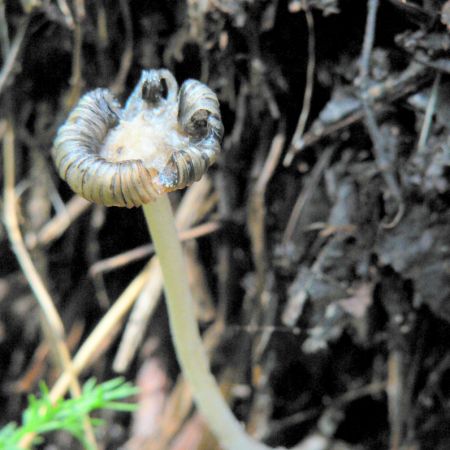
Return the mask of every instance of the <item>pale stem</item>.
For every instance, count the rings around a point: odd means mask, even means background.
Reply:
[[[188,282],[187,273],[181,245],[178,238],[171,206],[167,194],[153,202],[143,206],[144,212],[160,264],[164,280],[164,288],[172,339],[183,374],[190,386],[196,405],[210,429],[225,450],[267,450],[271,448],[256,441],[248,435],[236,419],[222,396],[219,388],[209,369],[209,365],[199,332],[194,312],[194,306]]]

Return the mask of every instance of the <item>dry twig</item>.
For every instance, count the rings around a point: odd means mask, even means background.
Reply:
[[[61,236],[75,220],[87,210],[92,204],[80,196],[73,196],[65,205],[65,207],[62,211],[52,218],[36,233],[31,233],[26,236],[26,242],[28,249],[32,250],[37,246],[44,246],[49,244]]]
[[[111,87],[111,91],[116,95],[120,94],[123,92],[125,84],[133,59],[133,27],[128,0],[120,0],[119,2],[124,24],[125,34],[124,38],[125,44],[125,48],[122,55],[119,70]]]
[[[376,114],[377,114],[385,108],[386,103],[390,103],[414,92],[430,78],[430,72],[423,66],[413,62],[406,70],[399,75],[390,77],[385,81],[374,84],[367,89],[366,94]],[[299,151],[316,144],[321,140],[350,126],[359,122],[364,118],[364,112],[361,104],[353,112],[330,123],[313,126],[303,137],[299,145]]]
[[[80,97],[84,82],[82,76],[82,55],[83,33],[82,27],[83,13],[83,9],[80,4],[76,1],[76,15],[74,23],[72,64],[72,72],[70,80],[71,89],[68,95],[66,106],[69,111],[73,107]]]
[[[426,152],[426,145],[430,131],[434,114],[436,110],[436,106],[438,98],[438,94],[441,77],[441,73],[439,71],[436,75],[430,95],[429,101],[427,105],[426,111],[417,146],[417,155],[424,155]]]
[[[14,140],[14,132],[11,124],[7,122],[5,135],[3,139],[4,179],[4,222],[12,248],[42,311],[44,331],[50,340],[50,347],[55,349],[55,353],[62,368],[67,375],[73,396],[79,396],[81,392],[80,385],[74,372],[70,354],[65,341],[65,333],[62,321],[44,284],[33,263],[24,243],[19,226],[16,207],[16,197],[14,189],[15,181]],[[88,440],[96,447],[94,434],[88,419],[85,424]],[[31,444],[33,436],[27,435],[20,443],[25,448]]]
[[[369,0],[368,7],[366,27],[361,58],[360,75],[361,100],[363,108],[367,130],[372,141],[374,154],[376,162],[388,188],[390,193],[394,198],[399,206],[396,215],[390,223],[384,224],[384,228],[391,228],[397,225],[404,213],[405,207],[399,187],[390,161],[388,155],[388,145],[378,126],[373,109],[369,101],[370,97],[368,95],[369,79],[370,59],[374,41],[378,4],[379,0]]]
[[[25,38],[28,27],[29,21],[29,16],[26,16],[21,22],[19,26],[7,56],[5,58],[4,63],[0,72],[0,94],[2,93],[7,84],[7,82],[11,75],[15,66],[18,56]]]
[[[302,149],[302,140],[307,120],[309,115],[314,84],[314,75],[316,62],[315,49],[315,38],[314,19],[309,7],[305,3],[304,7],[308,30],[308,52],[307,75],[302,108],[297,125],[296,129],[293,136],[290,147],[284,159],[283,164],[286,167],[290,165],[294,157]]]
[[[257,272],[258,282],[258,291],[261,291],[264,285],[267,267],[266,230],[265,229],[266,218],[265,195],[268,184],[279,162],[285,141],[285,137],[284,132],[279,132],[273,139],[269,153],[267,157],[260,175],[255,184],[249,199],[249,208],[247,222],[251,243],[254,264]]]
[[[283,235],[283,244],[286,245],[291,241],[297,224],[304,207],[310,199],[320,180],[323,172],[326,168],[330,161],[336,147],[329,147],[323,151],[318,160],[311,174],[311,180],[300,193],[292,210],[292,212]]]
[[[132,282],[128,286],[101,320],[77,352],[73,359],[73,371],[77,375],[86,369],[95,356],[98,357],[107,350],[112,341],[111,337],[119,326],[121,321],[128,312],[147,281],[152,264],[148,264]],[[60,377],[53,387],[50,392],[50,397],[54,401],[63,396],[66,392],[69,386],[70,378],[69,374],[65,372]]]
[[[115,270],[144,258],[150,256],[154,253],[154,248],[152,244],[145,244],[128,251],[122,253],[109,258],[106,258],[93,264],[92,265],[89,270],[89,275],[92,277]],[[179,231],[179,239],[183,242],[199,238],[213,233],[217,231],[221,228],[221,222],[213,221],[211,222],[207,222],[183,231]]]

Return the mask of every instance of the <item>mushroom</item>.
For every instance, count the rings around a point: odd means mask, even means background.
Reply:
[[[53,147],[52,154],[60,175],[74,191],[90,201],[108,206],[136,207],[151,202],[162,194],[186,187],[199,179],[216,159],[219,151],[223,130],[217,97],[207,86],[195,80],[186,80],[179,91],[176,80],[168,70],[144,70],[137,85],[122,110],[108,89],[96,89],[84,95],[69,116],[65,124],[59,129]]]
[[[167,193],[187,186],[200,179],[219,154],[223,131],[218,100],[213,91],[199,81],[191,80],[185,81],[178,92],[177,82],[168,70],[145,70],[123,109],[107,89],[97,89],[84,95],[57,133],[52,152],[55,163],[60,175],[76,193],[91,201],[108,206],[142,207],[163,273],[165,296],[169,317],[172,338],[182,372],[190,385],[198,409],[223,448],[229,450],[266,450],[270,448],[248,436],[228,407],[210,370],[197,325],[181,245],[178,239],[171,207]]]

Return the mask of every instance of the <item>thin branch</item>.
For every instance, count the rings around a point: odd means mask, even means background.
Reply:
[[[26,16],[21,22],[19,26],[7,56],[4,61],[4,63],[0,72],[0,95],[6,86],[15,66],[16,61],[23,44],[29,22],[29,16]]]
[[[50,345],[55,351],[62,369],[67,373],[69,377],[72,395],[77,398],[81,392],[80,384],[74,374],[70,354],[65,341],[65,333],[62,321],[44,284],[33,263],[24,243],[19,226],[16,207],[16,197],[14,188],[15,182],[14,133],[11,123],[7,122],[3,141],[4,177],[4,219],[5,227],[13,250],[25,276],[41,308],[45,326],[44,330],[51,340]],[[96,447],[94,435],[90,422],[86,421],[85,426],[88,439]],[[20,443],[24,448],[32,443],[32,437],[28,436]]]
[[[430,96],[425,113],[425,115],[418,142],[417,147],[417,154],[422,155],[426,153],[426,145],[431,127],[433,117],[436,110],[436,107],[441,77],[441,73],[439,71],[436,75],[430,95]]]
[[[430,71],[422,65],[412,63],[406,70],[399,75],[391,76],[381,83],[375,83],[368,88],[367,93],[368,101],[372,104],[376,114],[378,114],[385,109],[385,103],[390,104],[398,99],[409,95],[415,92],[425,83],[430,80]],[[326,123],[320,123],[314,126],[303,135],[299,151],[316,144],[322,139],[360,122],[364,117],[364,112],[361,104],[348,114],[332,122]]]
[[[4,0],[0,0],[0,44],[2,60],[5,60],[10,48],[10,43],[9,36],[8,25],[6,17],[6,11],[5,4]]]
[[[158,303],[162,293],[163,285],[163,280],[161,271],[157,257],[153,256],[150,261],[150,268],[145,285],[137,298],[128,320],[118,349],[114,358],[112,367],[115,372],[120,373],[126,372],[144,338],[148,323]]]
[[[125,30],[125,48],[122,56],[118,73],[111,87],[112,92],[117,95],[123,92],[125,84],[133,59],[133,26],[128,0],[120,0],[119,2]]]
[[[314,75],[316,62],[315,47],[315,38],[314,19],[309,7],[305,5],[305,13],[308,29],[308,52],[307,75],[302,108],[298,123],[292,139],[290,147],[284,159],[283,164],[286,167],[290,165],[295,155],[301,149],[303,136],[307,120],[309,115],[314,84]]]
[[[92,265],[89,270],[89,274],[91,277],[95,277],[102,273],[109,272],[150,256],[154,253],[154,248],[152,244],[145,244],[111,257],[104,259],[93,264]],[[178,236],[181,242],[192,240],[214,233],[221,228],[221,223],[216,221],[210,221],[180,232]]]
[[[64,205],[64,209],[49,220],[41,229],[34,233],[29,233],[25,239],[28,249],[31,250],[38,246],[44,246],[49,244],[61,236],[69,227],[73,222],[92,206],[92,203],[77,195],[75,195]]]
[[[67,3],[67,0],[57,0],[58,5],[60,10],[64,16],[65,18],[66,23],[69,28],[73,29],[74,25],[74,19],[71,11]]]
[[[281,129],[275,136],[272,141],[270,150],[265,161],[261,172],[252,189],[249,199],[249,208],[247,214],[247,225],[251,242],[252,255],[257,274],[257,291],[262,292],[266,277],[268,256],[266,246],[266,211],[265,198],[267,187],[280,160],[285,143],[285,136],[284,129]]]
[[[72,68],[72,72],[70,80],[71,89],[67,99],[67,108],[71,109],[79,99],[83,87],[82,68],[82,52],[83,36],[82,23],[83,17],[82,13],[83,11],[79,4],[77,5],[76,12],[76,16],[74,24],[74,30],[73,37],[74,41],[73,45]]]
[[[131,308],[139,294],[146,284],[151,268],[150,262],[129,285],[114,303],[85,341],[74,357],[73,362],[73,372],[78,375],[93,361],[94,357],[98,357],[107,350],[112,342],[112,338],[115,334],[114,331],[118,329],[121,321]],[[65,372],[60,377],[50,391],[50,398],[54,401],[62,397],[66,393],[70,383],[70,378],[69,374]]]
[[[366,127],[372,142],[375,159],[378,167],[391,194],[398,203],[398,207],[397,214],[391,222],[383,225],[386,228],[392,228],[397,224],[403,215],[404,211],[404,205],[399,187],[388,156],[388,146],[386,140],[380,130],[377,123],[374,111],[369,101],[368,89],[369,87],[370,65],[370,60],[375,36],[376,20],[379,0],[369,0],[366,25],[362,51],[360,67],[360,78],[361,100],[365,117]]]
[[[336,147],[328,147],[323,151],[313,169],[311,175],[311,179],[309,182],[300,193],[293,208],[285,230],[282,241],[285,246],[291,241],[298,222],[304,207],[311,198],[321,178],[323,172],[328,165]]]

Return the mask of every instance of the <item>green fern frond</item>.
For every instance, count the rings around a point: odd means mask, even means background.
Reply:
[[[19,427],[13,422],[0,429],[0,450],[20,450],[19,442],[27,433],[33,433],[37,435],[34,444],[41,442],[43,434],[51,432],[64,430],[76,438],[89,450],[89,446],[84,437],[83,418],[94,411],[102,409],[130,412],[136,409],[136,404],[122,402],[125,398],[135,395],[138,389],[120,377],[97,385],[95,378],[88,380],[83,387],[80,398],[61,399],[53,404],[50,399],[48,387],[44,383],[40,383],[40,394],[39,398],[33,395],[28,396],[28,405],[22,416],[22,423]],[[93,425],[98,426],[104,422],[99,419],[90,419]]]

